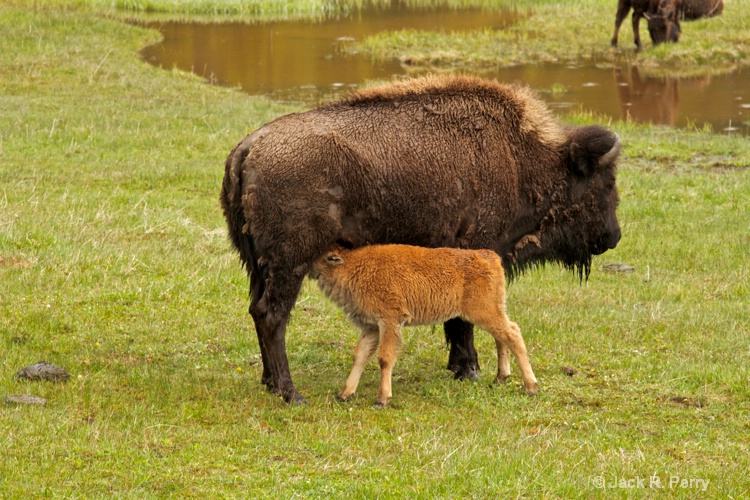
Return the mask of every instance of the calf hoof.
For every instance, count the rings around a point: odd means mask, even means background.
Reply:
[[[373,405],[373,407],[379,409],[383,409],[387,407],[387,402],[376,401]]]
[[[352,395],[346,396],[345,396],[342,394],[337,394],[335,397],[336,401],[341,402],[346,402],[351,396]]]
[[[537,395],[538,389],[538,385],[535,383],[531,385],[527,385],[525,388],[527,395],[531,397],[535,397]]]
[[[509,375],[501,376],[503,375],[497,375],[495,382],[497,384],[505,384],[507,381],[509,377]]]

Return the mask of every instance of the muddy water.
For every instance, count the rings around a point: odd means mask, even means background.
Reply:
[[[278,100],[302,102],[310,106],[339,97],[369,79],[386,79],[408,72],[398,61],[375,63],[360,55],[346,53],[346,40],[357,39],[380,31],[403,29],[461,31],[481,29],[501,29],[517,21],[521,14],[515,11],[491,13],[478,10],[456,11],[445,9],[409,9],[394,1],[394,7],[386,10],[371,9],[353,17],[319,22],[281,22],[262,24],[225,23],[217,24],[164,23],[150,25],[163,33],[164,41],[143,50],[143,58],[153,64],[167,68],[175,67],[201,75],[216,84],[241,88],[244,92],[267,95]],[[521,81],[541,91],[551,107],[562,114],[571,110],[591,111],[604,116],[678,127],[701,127],[708,122],[715,130],[750,136],[750,71],[696,78],[645,77],[636,66],[605,67],[590,65],[537,65],[503,69],[482,75],[508,82]],[[546,92],[554,87],[564,92]]]

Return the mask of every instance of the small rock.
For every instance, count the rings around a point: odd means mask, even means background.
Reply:
[[[41,361],[19,370],[14,376],[15,380],[23,380],[34,381],[47,380],[55,382],[65,382],[70,378],[70,374],[63,368],[44,361]]]
[[[29,395],[10,395],[6,397],[6,404],[11,405],[35,405],[44,406],[46,403],[46,399],[37,396]]]
[[[621,263],[611,263],[600,266],[601,271],[617,273],[630,272],[634,272],[636,267]]]
[[[575,375],[577,372],[577,370],[573,368],[567,366],[563,366],[562,368],[562,372],[567,375],[571,377]]]

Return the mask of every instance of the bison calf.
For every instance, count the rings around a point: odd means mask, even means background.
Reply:
[[[504,382],[510,374],[509,349],[519,362],[527,394],[534,395],[537,391],[537,382],[527,357],[527,351],[518,325],[507,318],[505,306],[505,276],[500,257],[490,250],[467,250],[448,248],[427,248],[404,245],[373,245],[351,250],[336,245],[314,262],[311,273],[325,294],[341,306],[361,329],[361,335],[355,350],[352,370],[339,396],[343,401],[355,393],[365,365],[380,343],[378,357],[381,370],[381,379],[376,405],[385,406],[392,395],[391,376],[401,341],[401,326],[439,324],[457,316],[488,331],[495,338],[498,356],[498,382]]]

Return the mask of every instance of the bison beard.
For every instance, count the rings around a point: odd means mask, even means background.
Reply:
[[[251,279],[250,313],[254,321],[263,361],[262,382],[287,401],[304,401],[292,382],[285,350],[285,327],[303,280],[313,262],[333,243],[352,248],[377,243],[398,243],[429,247],[489,248],[501,256],[509,278],[532,266],[554,261],[577,271],[582,280],[589,273],[592,256],[615,247],[621,236],[615,211],[618,201],[615,177],[620,145],[617,135],[602,127],[562,127],[529,89],[468,77],[424,77],[360,91],[347,99],[306,112],[283,116],[246,136],[227,157],[221,200],[231,239]],[[458,377],[475,378],[478,366],[471,325],[456,318],[445,323],[446,336],[451,347],[448,366]]]

